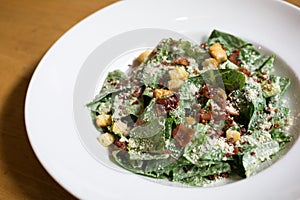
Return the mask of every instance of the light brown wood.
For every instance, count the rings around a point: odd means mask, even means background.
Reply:
[[[56,40],[71,27],[84,18],[94,12],[117,1],[117,0],[54,0],[48,1],[44,0],[0,0],[0,199],[76,199],[51,178],[38,161],[33,152],[27,138],[24,120],[24,102],[27,89],[31,76],[41,58]],[[295,5],[300,6],[300,0],[288,0]]]
[[[40,0],[0,0],[0,199],[7,199],[11,200],[18,199],[75,199],[48,175],[35,156],[27,138],[24,120],[24,102],[27,88],[32,74],[41,58],[56,40],[70,28],[84,18],[94,12],[104,7],[117,1],[118,0],[52,0],[48,1]]]
[[[300,7],[300,1],[298,0],[287,0],[287,2],[288,2],[295,5],[296,6]]]

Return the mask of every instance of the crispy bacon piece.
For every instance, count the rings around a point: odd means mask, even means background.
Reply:
[[[205,111],[204,109],[200,109],[199,112],[199,120],[202,121],[208,121],[213,119],[213,116],[211,111]]]
[[[209,180],[213,180],[212,181],[217,179],[219,175],[217,174],[212,174],[214,175],[208,175],[207,177]]]
[[[241,129],[240,129],[242,134],[243,134],[247,132],[247,129],[245,127],[241,127]]]
[[[174,60],[173,63],[177,65],[189,66],[187,65],[189,65],[189,61],[185,58],[184,57],[180,57],[180,58]]]
[[[234,154],[238,154],[239,150],[239,148],[238,147],[234,147],[234,152],[233,150]]]
[[[206,85],[203,86],[200,90],[200,95],[202,95],[207,98],[211,98],[211,87],[210,86],[206,84]]]
[[[171,96],[164,98],[158,98],[156,101],[157,106],[156,107],[157,110],[160,110],[158,114],[161,113],[162,113],[163,109],[166,113],[169,113],[172,109],[176,109],[178,106],[180,98],[180,94],[175,92]]]
[[[137,126],[147,123],[147,121],[143,120],[139,121],[136,121],[134,125]]]
[[[116,140],[114,143],[117,147],[125,151],[128,151],[126,142],[121,142],[120,140]]]
[[[162,61],[161,64],[165,66],[169,66],[170,64],[170,63],[166,61]]]
[[[239,68],[238,67],[238,71],[243,73],[248,76],[252,75],[251,74],[251,72],[247,69],[243,67]]]
[[[207,47],[207,44],[205,43],[203,43],[199,46],[204,49]]]
[[[137,98],[141,97],[143,90],[135,89],[135,90],[132,95],[133,96]]]
[[[217,88],[212,87],[208,84],[205,84],[205,85],[201,87],[198,94],[199,94],[199,98],[200,97],[204,96],[206,98],[210,99],[210,98],[214,100],[221,108],[225,108],[226,104],[226,102],[227,96],[225,90],[219,87]]]
[[[241,60],[239,58],[240,50],[234,50],[231,54],[228,59],[233,63],[239,66],[241,62]]]
[[[229,177],[229,173],[227,172],[223,172],[223,174],[222,172],[220,176],[224,178],[228,178]]]
[[[193,136],[195,132],[195,130],[187,127],[180,123],[180,125],[179,123],[175,129],[173,129],[172,134],[173,137],[176,141],[181,147],[185,147],[192,139]]]

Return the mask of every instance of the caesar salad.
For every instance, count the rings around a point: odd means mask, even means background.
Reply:
[[[98,95],[87,105],[95,126],[99,132],[98,142],[108,148],[113,161],[118,165],[134,173],[180,183],[191,186],[204,186],[218,180],[237,176],[245,178],[255,174],[257,170],[264,162],[272,160],[292,139],[287,130],[291,123],[290,110],[283,103],[283,97],[290,84],[290,78],[274,75],[274,65],[275,55],[267,55],[260,53],[252,43],[231,34],[214,30],[203,44],[194,44],[188,41],[169,38],[163,38],[154,49],[145,51],[133,62],[128,72],[117,70],[109,72]]]

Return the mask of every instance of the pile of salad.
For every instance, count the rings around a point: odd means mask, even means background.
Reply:
[[[118,70],[109,72],[99,94],[88,104],[95,127],[100,131],[98,141],[108,148],[114,162],[129,171],[147,176],[181,183],[192,186],[203,186],[216,181],[237,175],[242,178],[248,177],[256,173],[259,168],[263,163],[271,161],[286,145],[291,139],[286,129],[290,124],[289,108],[284,106],[282,98],[290,84],[290,78],[274,75],[273,65],[275,56],[261,54],[254,45],[238,37],[214,29],[205,43],[198,45],[187,41],[168,38],[162,39],[153,50],[142,53],[131,66],[128,73]]]

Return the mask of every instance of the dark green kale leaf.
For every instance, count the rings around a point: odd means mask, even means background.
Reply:
[[[222,75],[223,82],[226,89],[226,90],[230,92],[234,90],[238,90],[242,89],[246,82],[246,78],[244,74],[235,70],[220,70],[220,71]]]
[[[240,38],[228,33],[222,32],[218,30],[213,30],[209,37],[207,41],[207,44],[210,46],[215,43],[217,42],[224,45],[227,49],[226,51],[230,54],[233,50],[240,49],[250,44],[248,42]]]

